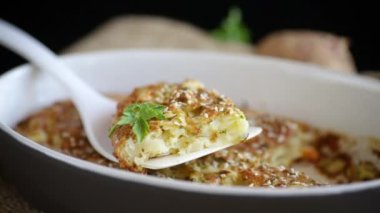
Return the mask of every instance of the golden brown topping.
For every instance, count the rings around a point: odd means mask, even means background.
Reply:
[[[120,122],[126,114],[125,110],[134,105],[151,104],[156,104],[165,108],[163,119],[158,120],[151,120],[147,122],[150,131],[146,135],[147,140],[141,141],[143,143],[136,143],[130,130],[133,126],[127,125],[115,129],[114,133],[111,138],[115,147],[115,156],[121,161],[123,161],[122,165],[134,164],[138,165],[151,158],[158,157],[165,155],[181,154],[198,151],[213,145],[231,143],[238,143],[245,139],[248,131],[248,122],[242,112],[235,106],[231,100],[219,94],[215,91],[206,89],[200,82],[192,80],[188,80],[178,84],[161,83],[137,88],[128,96],[118,104],[118,111],[115,117],[114,124]],[[137,167],[130,165],[135,169]],[[121,148],[115,146],[121,146]]]

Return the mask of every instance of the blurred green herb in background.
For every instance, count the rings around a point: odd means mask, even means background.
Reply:
[[[250,32],[248,28],[242,21],[242,13],[239,7],[232,7],[229,11],[228,15],[222,22],[219,28],[212,30],[212,35],[219,40],[224,41],[231,41],[243,43],[249,43],[251,38],[251,36]]]

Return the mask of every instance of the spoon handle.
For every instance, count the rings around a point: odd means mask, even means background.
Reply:
[[[65,88],[69,96],[78,110],[88,138],[93,147],[102,155],[112,161],[118,161],[113,155],[113,149],[105,131],[111,124],[111,120],[112,114],[116,108],[116,102],[109,99],[95,91],[73,73],[70,68],[65,65],[54,53],[36,39],[20,29],[1,19],[0,20],[0,44],[12,50],[25,58],[41,69],[41,70],[50,74]]]
[[[41,69],[53,75],[65,88],[70,93],[69,95],[75,100],[81,97],[95,97],[100,100],[105,98],[97,93],[92,89],[83,81],[74,74],[65,64],[60,61],[52,51],[40,42],[25,32],[13,25],[1,19],[0,20],[0,44],[12,50],[25,58]]]

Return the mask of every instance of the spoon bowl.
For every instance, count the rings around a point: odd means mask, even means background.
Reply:
[[[150,159],[141,164],[142,167],[155,170],[157,169],[161,169],[170,167],[174,166],[193,160],[210,154],[232,146],[237,144],[224,144],[226,145],[211,147],[207,148],[200,151],[196,152],[189,153],[177,156],[178,155],[170,155],[156,158]],[[252,139],[252,138],[257,136],[258,135],[262,132],[262,128],[254,127],[250,127],[249,129],[249,133],[246,140]]]

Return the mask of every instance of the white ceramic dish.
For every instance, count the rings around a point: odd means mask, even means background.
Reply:
[[[172,180],[167,180],[104,167],[73,158],[41,146],[28,140],[11,130],[16,123],[34,111],[66,97],[64,91],[52,78],[25,65],[12,70],[0,77],[0,126],[1,130],[0,153],[0,167],[5,176],[16,184],[24,195],[36,205],[46,210],[63,211],[104,211],[109,210],[120,211],[145,209],[150,210],[165,209],[165,211],[182,212],[192,212],[209,208],[218,212],[242,210],[251,210],[269,212],[289,208],[312,211],[325,211],[334,206],[352,211],[364,211],[373,209],[380,194],[380,180],[371,181],[354,184],[306,189],[271,189],[236,187],[222,187]],[[159,81],[178,82],[188,78],[199,79],[211,88],[215,88],[231,98],[238,104],[247,104],[254,108],[301,120],[320,127],[353,134],[380,137],[380,83],[375,80],[333,73],[314,66],[293,62],[253,56],[233,55],[199,52],[160,50],[129,50],[131,51],[105,52],[68,56],[63,58],[78,75],[99,91],[110,93],[129,93],[134,87]]]

